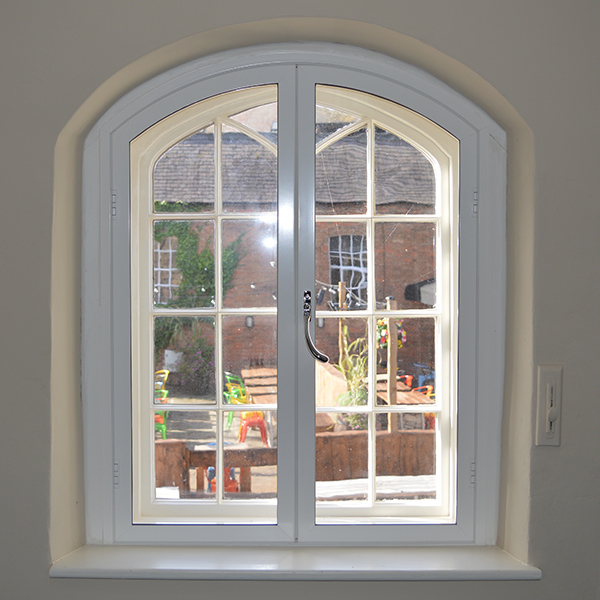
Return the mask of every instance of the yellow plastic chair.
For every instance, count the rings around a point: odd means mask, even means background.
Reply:
[[[154,386],[155,390],[165,390],[165,385],[169,375],[170,371],[164,369],[162,370],[155,371],[155,377]]]
[[[167,402],[167,398],[169,391],[165,387],[166,382],[169,374],[169,370],[161,370],[155,372],[155,381],[154,400],[155,404],[163,404]]]
[[[164,388],[170,372],[163,369],[155,372],[154,389],[154,393],[155,403],[166,403],[169,391]],[[154,420],[155,422],[155,430],[158,430],[161,434],[162,439],[167,439],[167,434],[166,423],[168,416],[168,411],[161,410],[155,412]]]
[[[228,404],[247,404],[248,402],[247,392],[243,384],[226,382],[227,391],[224,391],[225,401]],[[234,415],[233,411],[230,411],[227,419],[227,429],[230,430],[232,425]]]

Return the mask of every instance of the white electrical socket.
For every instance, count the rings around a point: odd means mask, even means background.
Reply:
[[[538,365],[537,412],[536,446],[544,445],[555,446],[560,446],[561,428],[562,386],[562,365]]]

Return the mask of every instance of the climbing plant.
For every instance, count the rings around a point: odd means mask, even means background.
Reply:
[[[212,249],[212,237],[208,238],[203,249],[198,252],[200,236],[203,226],[195,227],[188,221],[166,221],[157,223],[154,236],[156,241],[160,243],[168,237],[177,237],[178,243],[175,258],[175,265],[182,275],[177,295],[162,306],[171,308],[193,308],[214,306],[215,298],[215,259]],[[155,350],[157,354],[170,345],[177,336],[181,337],[191,326],[193,321],[192,317],[166,317],[155,320]],[[242,257],[240,249],[243,234],[223,248],[222,261],[223,294],[231,288],[233,275]]]
[[[212,237],[208,239],[204,248],[199,253],[198,249],[200,233],[203,227],[193,228],[190,222],[184,221],[158,222],[155,232],[155,241],[161,242],[168,237],[178,237],[178,245],[175,257],[175,265],[181,274],[181,280],[177,296],[167,302],[165,306],[177,308],[187,308],[206,307],[214,305],[215,291],[215,260],[212,248]],[[230,289],[233,274],[241,259],[239,248],[243,234],[223,248],[222,266],[223,286],[223,293]]]

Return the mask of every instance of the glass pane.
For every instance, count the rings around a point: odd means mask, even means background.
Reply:
[[[156,307],[190,308],[213,307],[215,301],[214,220],[199,221],[173,220],[171,221],[156,221],[154,225],[154,303]]]
[[[277,142],[277,102],[272,103],[256,107],[237,114],[230,117],[231,119],[248,127],[261,134],[262,136],[276,144]],[[224,127],[223,131],[234,131],[233,128]]]
[[[339,110],[317,104],[316,109],[316,143],[318,144],[327,138],[343,129],[359,121],[359,117]]]
[[[414,404],[432,403],[421,394],[406,393],[416,389],[430,397],[435,394],[435,344],[436,322],[435,318],[404,318],[402,319],[378,319],[376,324],[375,343],[377,350],[377,388],[378,404],[388,404],[388,387],[387,382],[391,371],[388,367],[388,360],[391,350],[388,346],[391,327],[395,328],[398,341],[396,374],[397,378],[397,400],[391,403],[407,405]],[[395,337],[393,331],[390,336]]]
[[[435,177],[433,167],[429,160],[418,150],[404,140],[392,133],[376,126],[375,134],[374,168],[375,176],[375,206],[377,214],[435,214],[435,202],[436,198]]]
[[[203,478],[203,470],[214,464],[216,441],[216,411],[185,411],[161,409],[154,411],[155,461],[156,497],[166,499],[201,497],[205,490]],[[189,458],[189,470],[185,466],[187,454]]]
[[[158,498],[199,498],[214,496],[216,489],[219,470],[215,466],[218,460],[216,450],[216,411],[182,411],[180,410],[154,410],[156,485]],[[223,421],[223,490],[225,498],[239,500],[276,498],[277,488],[276,411],[239,411],[224,414]],[[186,455],[189,469],[184,467]]]
[[[316,157],[315,189],[316,215],[332,215],[365,214],[367,205],[367,140],[366,127],[348,135],[317,152]]]
[[[225,498],[235,500],[275,498],[277,493],[277,411],[264,411],[242,410],[235,410],[225,414],[224,423],[224,492]]]
[[[154,318],[154,397],[154,403],[166,405],[173,404],[214,404],[216,400],[215,359],[215,321],[213,317],[190,317],[166,316]]]
[[[402,420],[410,415],[384,413],[380,416],[385,418],[389,425],[388,430],[377,431],[376,454],[376,500],[411,500],[434,499],[436,495],[436,440],[435,431],[424,428],[424,412],[410,416],[419,418],[422,426],[409,431],[402,429]],[[399,422],[400,428],[394,425]]]
[[[346,310],[364,310],[367,306],[368,266],[367,231],[365,222],[318,222],[316,226],[315,254],[316,258],[316,279],[315,286],[317,310],[340,310],[340,303]]]
[[[276,366],[250,366],[241,369],[241,374],[250,399],[255,404],[277,404],[277,387],[278,383]]]
[[[381,310],[387,307],[386,298],[391,297],[395,299],[399,309],[429,308],[435,305],[436,225],[431,223],[411,223],[381,222],[375,224],[375,280],[377,308]]]
[[[340,432],[325,432],[316,434],[316,484],[315,489],[317,502],[349,500],[366,500],[368,493],[368,431],[342,431]]]
[[[366,405],[368,401],[368,332],[366,319],[348,318],[324,318],[319,321],[315,330],[315,343],[318,349],[329,356],[330,360],[327,364],[315,362],[316,390],[315,399],[317,407],[349,407],[349,413],[340,410],[334,411],[329,415],[336,431],[350,429],[365,429],[366,422],[363,415],[351,414],[352,407]]]
[[[224,220],[222,224],[223,286],[224,297],[222,305],[226,308],[259,307],[274,307],[277,303],[277,227],[275,214],[267,214],[264,219]]]
[[[250,314],[243,316],[224,316],[222,323],[223,364],[225,382],[230,384],[231,388],[242,388],[242,397],[246,391],[247,400],[255,403],[277,405],[277,317],[273,315],[262,315]],[[236,391],[234,395],[240,393]]]
[[[154,169],[153,188],[155,212],[214,212],[215,199],[214,129],[212,125],[176,144],[164,154],[157,162]]]
[[[232,131],[222,133],[222,192],[223,210],[228,213],[235,212],[271,212],[277,210],[277,158],[274,149],[269,148],[253,139],[244,133]],[[276,144],[277,132],[270,134],[263,134]]]

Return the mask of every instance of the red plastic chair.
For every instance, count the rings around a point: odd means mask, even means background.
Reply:
[[[162,439],[167,439],[167,434],[164,411],[157,411],[154,416],[155,426],[155,430],[157,430],[161,433]]]
[[[408,387],[412,387],[413,380],[413,376],[411,375],[402,375],[398,377],[399,380],[404,382]]]
[[[432,396],[433,394],[433,386],[431,385],[426,385],[424,386],[418,387],[411,390],[412,392],[416,392],[421,393],[427,396]]]
[[[260,430],[262,442],[268,447],[269,447],[265,421],[264,420],[263,413],[259,411],[254,411],[250,412],[241,412],[241,422],[238,441],[240,442],[244,442],[246,438],[248,428],[255,427]]]

